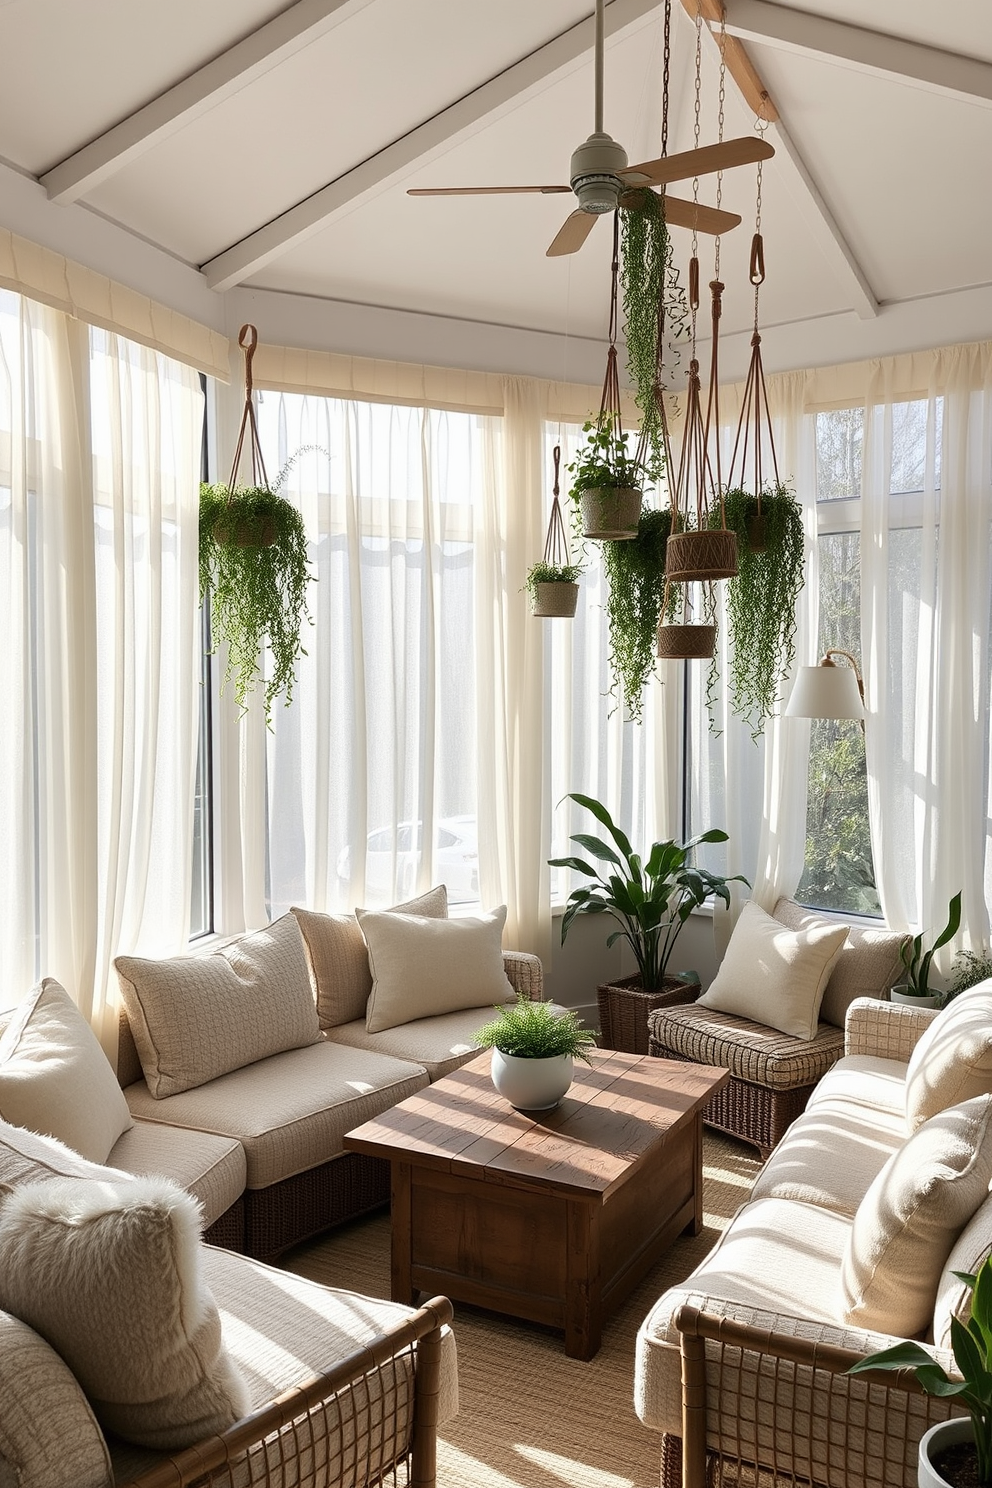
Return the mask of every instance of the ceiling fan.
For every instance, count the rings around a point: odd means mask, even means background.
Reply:
[[[569,216],[547,250],[547,256],[561,256],[579,251],[595,224],[597,217],[624,205],[624,195],[636,189],[666,184],[770,158],[774,153],[773,146],[755,134],[629,166],[626,152],[603,128],[604,60],[604,0],[595,0],[595,130],[571,157],[569,185],[426,188],[408,189],[410,196],[439,196],[574,193],[580,206]],[[728,231],[742,221],[739,215],[665,194],[665,214],[668,223],[715,235]]]

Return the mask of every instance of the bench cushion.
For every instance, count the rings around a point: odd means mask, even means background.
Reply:
[[[751,1198],[792,1199],[853,1218],[866,1191],[891,1156],[905,1140],[905,1126],[899,1113],[868,1112],[862,1105],[836,1100],[822,1102],[810,1107],[789,1126],[788,1138],[777,1146],[758,1175],[751,1191]]]
[[[426,1070],[432,1082],[458,1068],[481,1051],[473,1041],[473,1034],[493,1017],[492,1005],[425,1018],[377,1033],[369,1033],[364,1018],[337,1027],[327,1033],[330,1040],[349,1046],[414,1061]]]
[[[652,1039],[662,1046],[658,1053],[669,1052],[684,1059],[728,1068],[733,1075],[748,1082],[780,1090],[796,1089],[815,1084],[843,1054],[844,1040],[843,1031],[821,1022],[812,1040],[800,1040],[759,1023],[695,1004],[658,1010],[649,1015],[648,1023]]]

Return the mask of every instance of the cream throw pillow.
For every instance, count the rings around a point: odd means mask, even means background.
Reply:
[[[931,1023],[916,1045],[908,1066],[906,1078],[906,1117],[911,1131],[942,1110],[992,1090],[992,981],[987,981],[959,994]]]
[[[506,916],[506,905],[477,918],[435,919],[405,914],[358,911],[356,915],[367,945],[373,985],[367,1008],[367,1029],[371,1034],[423,1018],[463,1009],[516,1001],[515,994],[503,968],[501,938]]]
[[[18,1488],[113,1488],[114,1476],[107,1446],[87,1400],[73,1374],[56,1352],[28,1325],[7,1313],[0,1312],[0,1459],[9,1463]],[[6,1481],[0,1469],[0,1484]]]
[[[807,1041],[816,1035],[821,1000],[832,968],[848,935],[848,925],[824,923],[801,931],[790,931],[752,901],[747,901],[733,931],[717,976],[696,1004],[743,1017]]]
[[[302,930],[321,1029],[328,1029],[365,1017],[368,1000],[372,990],[372,979],[367,946],[355,916],[324,914],[295,907],[291,910]],[[392,907],[389,913],[403,913],[433,918],[446,918],[448,911],[446,885],[439,885],[415,899]]]
[[[938,1348],[951,1349],[950,1319],[953,1315],[965,1324],[970,1316],[971,1290],[955,1273],[974,1275],[992,1250],[992,1196],[988,1196],[978,1208],[961,1233],[947,1258],[938,1286],[932,1326],[933,1341]]]
[[[48,1341],[76,1376],[102,1426],[131,1442],[161,1450],[180,1449],[233,1424],[249,1407],[247,1386],[223,1346],[218,1308],[201,1275],[201,1216],[195,1200],[167,1178],[146,1177],[98,1182],[58,1179],[18,1187],[0,1206],[0,1306],[20,1318]]]
[[[820,1008],[820,1019],[842,1029],[850,1003],[859,996],[883,997],[902,975],[901,948],[909,936],[880,927],[852,927],[831,970]],[[802,931],[821,926],[834,927],[838,921],[816,913],[784,897],[775,904],[773,917],[791,930]]]
[[[11,1124],[56,1137],[93,1162],[103,1163],[121,1134],[133,1125],[126,1101],[112,1067],[89,1023],[57,981],[46,977],[18,1007],[0,1040],[0,1116]]]
[[[855,1326],[909,1338],[923,1332],[932,1322],[940,1277],[955,1241],[987,1196],[992,1178],[992,1095],[982,1095],[941,1112],[919,1127],[893,1154],[868,1189],[856,1213],[841,1268],[841,1304],[844,1321]]]
[[[295,918],[288,913],[262,930],[243,937],[221,951],[205,956],[155,961],[120,955],[115,962],[124,1003],[148,1087],[156,1099],[196,1088],[224,1074],[280,1052],[319,1042],[321,1035],[301,934]]]

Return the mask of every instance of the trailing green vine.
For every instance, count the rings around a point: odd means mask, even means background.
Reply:
[[[636,538],[604,544],[604,565],[608,588],[609,659],[613,678],[611,689],[615,696],[622,696],[630,719],[639,723],[642,713],[644,688],[655,667],[657,630],[664,602],[665,582],[664,572],[666,544],[671,525],[671,510],[642,510]]]
[[[738,536],[738,576],[728,581],[727,596],[729,639],[728,688],[732,710],[747,722],[755,739],[763,732],[765,720],[775,709],[781,684],[791,670],[795,654],[796,603],[804,581],[804,532],[800,503],[784,484],[764,489],[761,498],[761,535],[756,534],[753,524],[759,513],[756,495],[739,488],[725,492],[726,526]]]
[[[620,272],[628,371],[641,417],[642,431],[646,431],[650,449],[657,463],[664,457],[660,411],[655,397],[656,361],[659,304],[664,294],[665,313],[664,318],[665,336],[662,363],[669,382],[678,358],[677,341],[683,336],[688,320],[688,312],[665,221],[662,195],[647,189],[625,193],[621,222],[621,267]]]

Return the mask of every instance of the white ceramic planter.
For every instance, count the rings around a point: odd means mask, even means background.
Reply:
[[[918,1480],[919,1488],[950,1488],[947,1480],[937,1474],[932,1464],[932,1456],[947,1447],[972,1439],[972,1425],[970,1417],[961,1417],[936,1424],[925,1433],[919,1443]]]
[[[547,1058],[526,1058],[504,1054],[495,1047],[492,1051],[491,1075],[495,1088],[514,1108],[526,1111],[548,1110],[556,1107],[571,1085],[573,1074],[573,1058],[569,1054]]]
[[[942,999],[941,994],[935,994],[924,997],[907,992],[901,985],[890,989],[890,1000],[894,1003],[925,1009],[934,1009],[940,1006]]]

